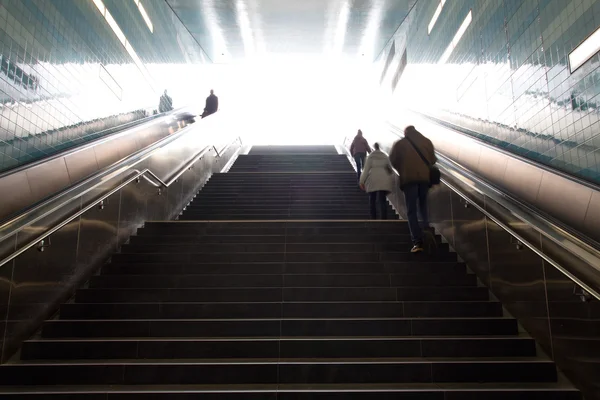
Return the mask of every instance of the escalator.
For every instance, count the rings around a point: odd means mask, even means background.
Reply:
[[[160,142],[194,122],[194,107],[184,107],[169,113],[144,117],[138,112],[113,117],[113,123],[125,122],[111,128],[94,131],[89,130],[107,125],[108,121],[96,121],[34,136],[12,139],[19,143],[4,142],[1,151],[4,157],[0,172],[0,191],[4,193],[0,203],[0,221],[5,221],[52,196],[129,157],[152,146],[160,146]],[[10,159],[12,163],[4,162]]]
[[[356,175],[349,161],[332,146],[313,153],[304,148],[254,148],[212,178],[174,221],[148,221],[74,297],[60,307],[60,314],[44,323],[39,332],[24,343],[19,355],[0,367],[0,391],[6,398],[175,399],[181,398],[290,399],[580,399],[581,394],[558,372],[554,363],[504,310],[469,267],[438,234],[429,253],[411,254],[408,225],[397,217],[384,221],[369,221],[366,197],[356,187]]]

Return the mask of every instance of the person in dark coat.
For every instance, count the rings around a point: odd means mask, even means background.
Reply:
[[[218,97],[215,95],[213,90],[211,90],[209,95],[206,100],[206,103],[204,111],[202,115],[202,118],[206,117],[218,111]]]
[[[367,153],[371,153],[371,149],[367,141],[363,136],[363,132],[359,129],[350,147],[350,152],[356,162],[357,176],[358,181],[360,182],[361,173],[364,168]]]
[[[159,112],[162,113],[167,112],[173,110],[172,101],[171,97],[168,96],[167,91],[166,89],[163,94],[160,98],[159,103]]]
[[[423,252],[423,230],[430,234],[434,234],[429,224],[428,215],[427,198],[430,185],[430,165],[434,165],[437,161],[432,142],[412,126],[407,126],[404,131],[404,138],[394,143],[388,159],[399,174],[400,187],[404,194],[407,212],[407,217],[413,245],[411,252]],[[423,226],[422,230],[419,223],[418,214],[420,214]],[[422,159],[418,152],[427,160],[428,165]]]

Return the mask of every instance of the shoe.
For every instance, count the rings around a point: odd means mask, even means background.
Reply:
[[[422,244],[418,243],[413,246],[411,250],[411,253],[415,253],[422,252],[423,250]]]

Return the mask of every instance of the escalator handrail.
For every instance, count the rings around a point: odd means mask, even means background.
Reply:
[[[442,154],[435,152],[438,159],[438,164],[441,170],[459,180],[465,185],[491,199],[509,211],[513,216],[527,224],[569,253],[582,260],[593,267],[597,265],[600,270],[600,251],[572,234],[534,210],[500,191]],[[487,210],[473,201],[458,188],[442,176],[442,181],[445,185],[487,217],[497,224],[508,233],[598,300],[600,300],[600,291],[592,287],[565,268],[519,234],[509,226],[501,221]],[[392,129],[393,134],[400,138],[404,137]]]
[[[578,258],[592,266],[600,266],[600,252],[580,239],[561,228],[543,216],[530,209],[523,209],[518,202],[489,185],[471,174],[467,175],[462,171],[450,160],[441,154],[437,154],[439,164],[442,170],[456,178],[471,188],[496,202],[506,209],[514,216],[533,228],[547,238]],[[502,228],[508,233],[566,276],[589,293],[598,300],[600,300],[600,294],[598,290],[591,287],[520,235],[509,226],[501,221],[484,208],[470,199],[451,183],[442,177],[442,182],[457,194]]]
[[[558,169],[512,152],[483,140],[475,135],[476,132],[472,130],[437,118],[421,112],[410,109],[409,111],[422,117],[436,124],[452,130],[455,133],[468,138],[474,140],[481,145],[531,165],[542,170],[558,175],[568,180],[587,187],[600,192],[600,185],[594,183],[568,174]],[[388,122],[389,125],[394,129],[399,130],[399,128]],[[467,133],[464,131],[473,132],[473,134]]]
[[[120,184],[81,209],[77,212],[58,223],[17,250],[5,258],[0,261],[0,267],[9,262],[31,248],[40,243],[48,237],[91,209],[97,206],[106,199],[126,186],[142,177],[148,180],[147,175],[151,176],[157,183],[150,181],[154,186],[167,188],[177,181],[181,175],[192,167],[194,163],[204,156],[208,152],[214,148],[214,146],[207,146],[201,150],[189,161],[183,166],[166,182],[165,182],[149,169],[147,168],[141,171],[133,170],[134,174]],[[221,153],[216,156],[219,157],[232,145],[237,142],[242,143],[241,138],[237,138],[221,149]],[[56,208],[60,208],[73,200],[71,197]],[[84,196],[81,193],[78,197]]]
[[[189,105],[166,113],[151,115],[144,118],[106,129],[104,131],[115,130],[111,133],[108,133],[100,137],[81,144],[81,145],[72,147],[60,152],[48,155],[40,159],[24,164],[12,169],[0,173],[0,178],[47,162],[56,159],[67,156],[70,154],[103,144],[107,142],[128,134],[134,129],[138,129],[160,123],[174,115],[184,112],[189,109]]]

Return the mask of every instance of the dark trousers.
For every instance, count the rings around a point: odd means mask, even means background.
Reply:
[[[357,179],[360,180],[361,173],[364,167],[366,157],[366,153],[362,152],[358,153],[354,153],[354,159],[356,163],[357,175]]]
[[[386,197],[388,192],[384,191],[375,191],[369,193],[370,207],[370,213],[372,219],[377,219],[377,203],[379,203],[381,218],[383,220],[387,219],[387,204]]]
[[[402,189],[404,193],[406,206],[408,223],[413,244],[423,244],[423,233],[418,217],[420,216],[422,221],[423,227],[428,228],[429,226],[427,200],[429,185],[428,183],[413,183],[405,185]]]

